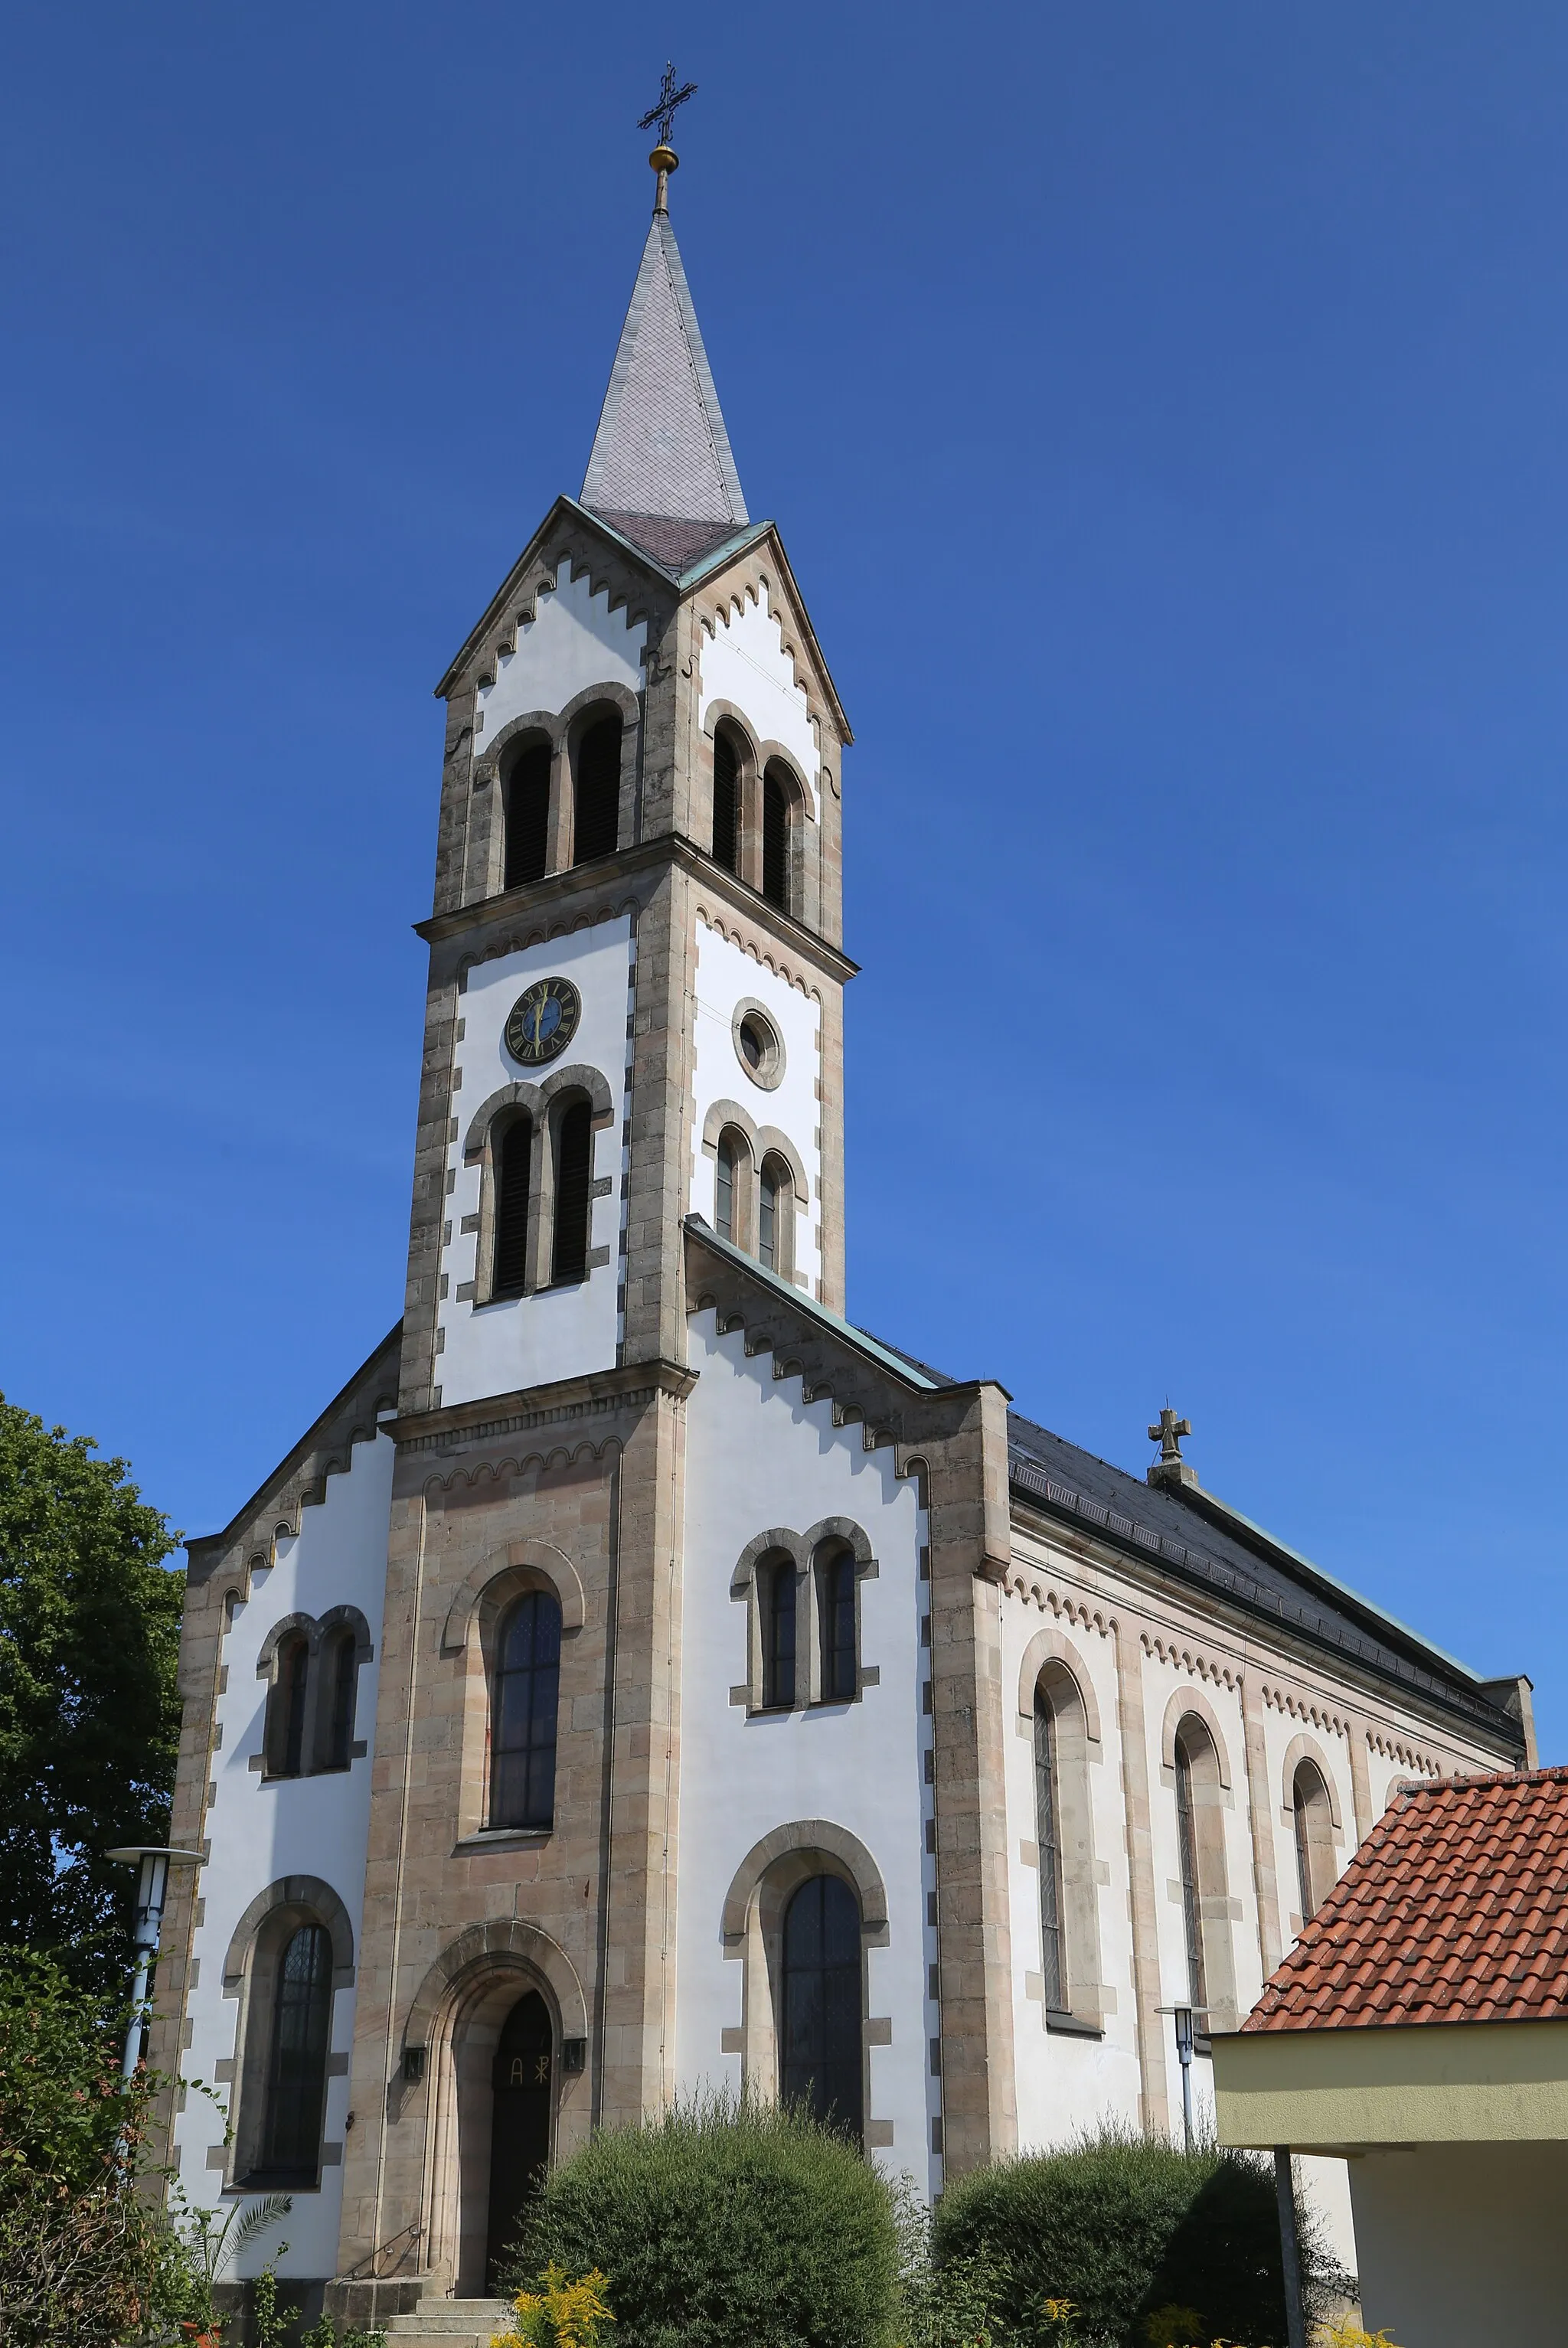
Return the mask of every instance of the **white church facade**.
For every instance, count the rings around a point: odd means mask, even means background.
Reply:
[[[847,722],[775,525],[749,520],[668,216],[666,149],[656,205],[581,498],[557,499],[439,684],[447,715],[406,1307],[400,1322],[223,1533],[191,1543],[174,1843],[203,1852],[166,1917],[153,2062],[218,2085],[230,2116],[193,2092],[168,2112],[172,2159],[193,2203],[289,2191],[285,2277],[363,2321],[483,2292],[539,2164],[706,2083],[805,2096],[925,2191],[991,2156],[1060,2141],[1107,2115],[1165,2130],[1181,2109],[1170,2008],[1232,2027],[1400,1782],[1533,1760],[1527,1681],[1483,1682],[1200,1488],[1169,1414],[1148,1476],[1115,1469],[1018,1416],[1000,1384],[953,1381],[851,1325],[845,1316],[841,841]]]

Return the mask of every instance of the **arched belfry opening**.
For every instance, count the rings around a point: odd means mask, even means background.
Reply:
[[[490,2184],[486,2251],[486,2291],[495,2295],[511,2260],[512,2244],[528,2201],[540,2188],[550,2157],[555,2050],[552,2021],[544,1999],[537,1991],[530,1991],[517,2001],[502,2025],[492,2066]]]

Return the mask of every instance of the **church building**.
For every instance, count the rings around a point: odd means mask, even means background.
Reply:
[[[446,716],[405,1313],[224,1531],[191,1542],[181,1659],[184,1721],[171,1839],[204,1858],[177,1879],[164,1926],[151,2062],[219,2093],[181,2092],[166,2118],[182,2190],[199,2207],[287,2191],[285,2281],[360,2322],[485,2296],[533,2178],[590,2137],[707,2085],[803,2098],[927,2194],[990,2157],[1060,2142],[1105,2117],[1181,2133],[1172,2007],[1195,2009],[1200,2115],[1209,2097],[1204,2033],[1233,2029],[1399,1785],[1534,1762],[1527,1681],[1483,1681],[1202,1488],[1168,1410],[1148,1469],[1113,1468],[1020,1415],[1001,1383],[954,1380],[845,1317],[841,842],[850,726],[775,522],[750,519],[666,206],[675,154],[659,145],[655,204],[581,493],[552,505],[438,683]]]

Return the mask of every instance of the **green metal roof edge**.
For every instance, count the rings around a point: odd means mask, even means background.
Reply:
[[[921,1375],[903,1360],[816,1301],[719,1235],[700,1214],[686,1215],[684,1227],[719,1257],[731,1262],[756,1281],[776,1291],[780,1298],[826,1327],[842,1342],[897,1376],[905,1385],[920,1391],[934,1393],[942,1390],[934,1380]]]

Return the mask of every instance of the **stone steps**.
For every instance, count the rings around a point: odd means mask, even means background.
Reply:
[[[387,2318],[381,2326],[390,2348],[489,2348],[492,2337],[510,2330],[514,2313],[509,2302],[499,2300],[425,2299],[416,2310]]]

